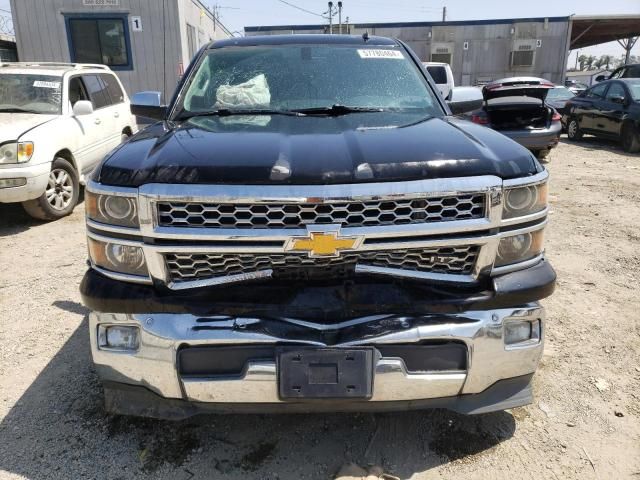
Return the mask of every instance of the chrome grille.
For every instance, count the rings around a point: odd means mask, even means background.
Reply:
[[[172,282],[184,282],[251,273],[268,270],[273,270],[272,276],[278,278],[301,277],[348,276],[354,274],[356,265],[381,267],[421,272],[449,274],[471,274],[479,252],[479,246],[461,246],[365,252],[346,253],[337,258],[310,258],[305,254],[228,254],[224,253],[190,254],[175,253],[165,254],[165,260]]]
[[[485,194],[467,194],[463,195],[408,199],[334,202],[328,203],[271,203],[249,204],[227,203],[177,202],[157,202],[158,225],[172,227],[245,228],[303,228],[307,225],[316,224],[339,224],[345,227],[353,227],[438,222],[481,218],[485,217]]]

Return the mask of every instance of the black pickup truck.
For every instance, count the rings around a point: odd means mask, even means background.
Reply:
[[[82,299],[90,309],[90,338],[93,361],[104,383],[106,408],[110,412],[178,419],[204,412],[295,412],[381,410],[437,407],[478,414],[528,404],[532,399],[531,380],[543,351],[544,311],[537,301],[553,293],[556,275],[544,256],[543,234],[547,219],[547,172],[529,151],[497,132],[453,117],[452,113],[478,108],[478,104],[445,103],[415,54],[400,41],[375,36],[297,35],[237,38],[211,43],[197,54],[168,106],[160,105],[160,93],[144,92],[132,97],[132,113],[159,120],[110,153],[94,173],[86,191],[89,268],[81,284]]]

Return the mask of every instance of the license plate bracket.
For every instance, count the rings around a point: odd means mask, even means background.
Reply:
[[[374,348],[351,349],[333,348],[311,348],[283,348],[277,350],[277,362],[279,397],[284,400],[301,399],[369,399],[372,395],[374,364]]]

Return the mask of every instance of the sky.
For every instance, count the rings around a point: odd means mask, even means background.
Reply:
[[[470,20],[580,15],[640,14],[640,0],[609,0],[603,1],[581,0],[490,1],[470,0],[343,0],[343,18],[347,18],[352,23],[415,21],[437,21],[442,19],[442,7],[446,5],[447,11],[447,20]],[[244,26],[302,24],[315,24],[327,22],[320,15],[327,11],[327,1],[323,0],[201,0],[204,4],[212,7],[216,4],[222,21],[228,29],[241,35]],[[616,42],[612,42],[580,50],[581,54],[600,56],[604,54],[619,56],[625,51]],[[9,0],[0,0],[0,10],[9,10]],[[569,59],[569,66],[574,66],[577,52],[573,51]],[[640,56],[640,41],[638,41],[632,53]]]

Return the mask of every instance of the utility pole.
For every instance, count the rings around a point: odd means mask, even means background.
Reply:
[[[328,4],[329,24],[329,34],[333,34],[332,16],[333,14],[333,2],[329,0]]]
[[[443,7],[442,18],[442,22],[445,22],[446,20],[446,6]]]
[[[342,1],[338,1],[338,8],[339,26],[339,34],[342,34]]]

